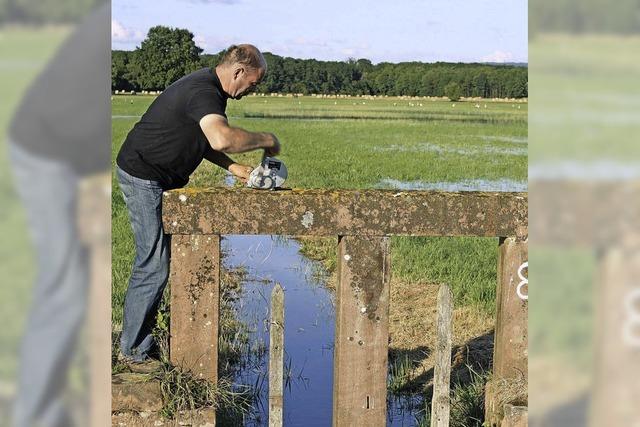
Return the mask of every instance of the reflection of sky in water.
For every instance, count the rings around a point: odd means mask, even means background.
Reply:
[[[240,319],[248,324],[254,331],[251,340],[269,344],[268,322],[271,292],[276,281],[283,286],[285,294],[285,372],[290,361],[292,379],[288,388],[285,380],[284,404],[284,424],[294,426],[327,426],[331,424],[333,385],[333,354],[335,322],[333,295],[322,285],[324,272],[318,264],[303,257],[299,252],[300,246],[295,240],[273,236],[224,236],[223,247],[228,254],[224,262],[229,266],[244,266],[247,270],[249,279],[243,284],[243,295],[236,305]],[[411,404],[407,401],[391,398],[388,426],[415,426],[415,416],[403,409]],[[235,379],[236,384],[255,384],[257,379],[268,372],[268,355],[261,360],[260,365],[244,368]],[[266,377],[261,387],[262,402],[258,406],[257,411],[260,415],[260,421],[252,421],[246,425],[255,426],[266,425],[268,418],[268,381]]]
[[[226,236],[224,245],[229,254],[225,263],[235,266],[241,265],[247,268],[250,280],[243,284],[243,295],[237,305],[240,318],[256,329],[251,340],[269,344],[268,322],[271,292],[275,283],[281,283],[285,292],[285,369],[290,360],[293,379],[284,394],[284,421],[286,425],[327,425],[332,409],[332,376],[334,316],[330,293],[317,281],[313,281],[314,265],[298,254],[299,246],[296,242],[269,236]],[[263,358],[261,366],[243,370],[235,382],[255,384],[257,377],[268,372],[268,358]],[[262,389],[262,420],[266,423],[268,404],[268,380],[265,379]]]
[[[509,179],[489,180],[478,179],[472,180],[465,180],[450,182],[434,182],[412,181],[401,181],[387,178],[378,183],[377,188],[389,188],[401,190],[434,190],[455,192],[462,191],[484,191],[507,192],[522,192],[527,191],[527,181],[517,181]]]

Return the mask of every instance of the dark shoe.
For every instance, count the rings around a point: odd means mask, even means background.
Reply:
[[[161,369],[161,363],[159,360],[148,358],[142,361],[138,361],[132,358],[133,357],[126,356],[119,352],[118,361],[123,364],[133,373],[137,373],[148,374],[156,372]]]

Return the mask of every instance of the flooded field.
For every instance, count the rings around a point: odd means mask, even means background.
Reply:
[[[520,192],[527,191],[527,181],[516,181],[511,179],[489,180],[464,180],[453,182],[434,182],[412,181],[403,181],[387,178],[380,181],[377,188],[389,188],[403,190],[436,190],[452,192],[467,191],[511,192]]]

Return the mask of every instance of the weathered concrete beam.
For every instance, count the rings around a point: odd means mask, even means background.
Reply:
[[[362,426],[386,426],[387,380],[388,366],[390,258],[389,239],[384,237],[343,236],[339,238],[338,253],[338,283],[336,295],[336,324],[334,357],[333,410],[333,427]]]
[[[245,189],[210,188],[206,189],[182,189],[165,192],[163,200],[164,231],[170,234],[262,234],[330,236],[337,235],[379,235],[444,236],[527,236],[527,193],[470,192],[456,193],[433,191],[357,190],[300,190],[264,191]]]

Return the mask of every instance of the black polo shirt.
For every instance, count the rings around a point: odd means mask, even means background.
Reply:
[[[227,97],[223,90],[214,68],[205,68],[192,73],[175,82],[166,89],[155,99],[141,119],[129,133],[117,157],[117,165],[131,175],[140,178],[158,181],[165,189],[180,188],[188,183],[190,175],[202,161],[209,144],[199,125],[201,118],[209,114],[225,115]]]

